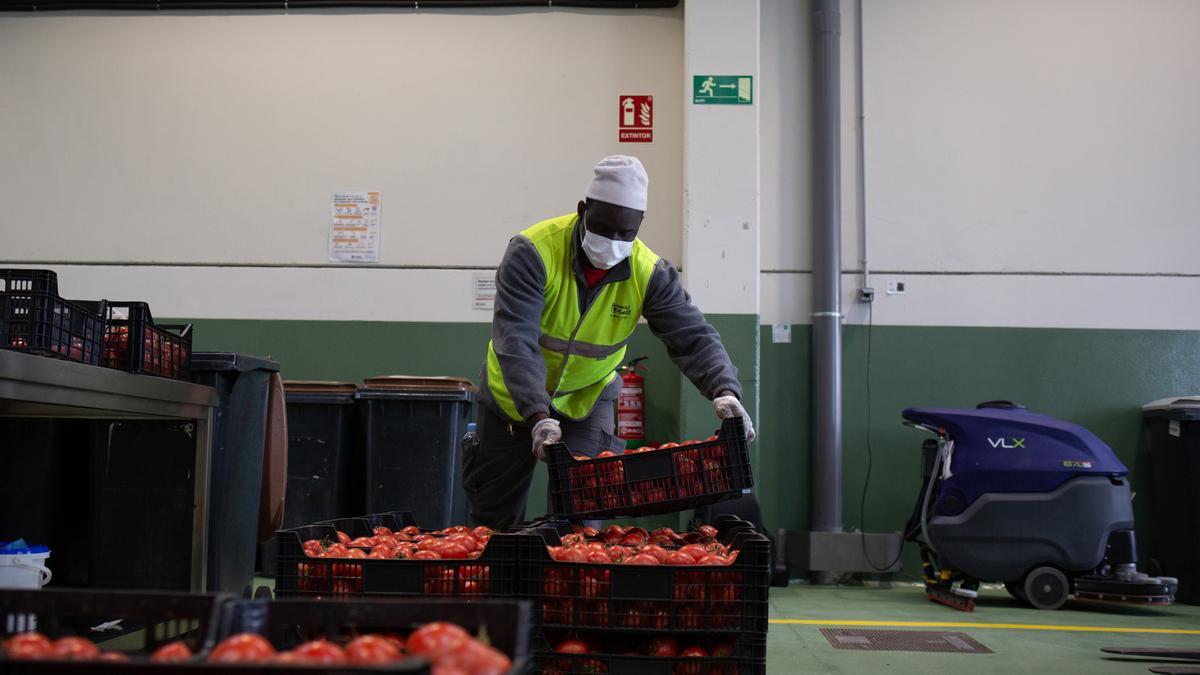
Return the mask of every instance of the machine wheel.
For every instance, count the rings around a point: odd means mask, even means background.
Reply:
[[[1071,584],[1065,574],[1056,568],[1047,566],[1035,568],[1026,575],[1022,588],[1027,601],[1036,609],[1052,610],[1061,608],[1065,603],[1071,591]]]
[[[1028,604],[1029,602],[1027,597],[1024,591],[1022,582],[1019,579],[1014,581],[1008,581],[1004,582],[1005,588],[1012,597],[1020,602]]]

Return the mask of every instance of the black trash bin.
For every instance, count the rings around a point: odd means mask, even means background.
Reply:
[[[1161,566],[1162,574],[1179,578],[1177,600],[1190,604],[1200,604],[1200,396],[1160,399],[1143,406],[1143,413],[1149,433],[1152,477],[1153,557]]]
[[[355,395],[357,387],[354,383],[328,382],[288,381],[284,384],[288,424],[288,472],[283,527],[290,529],[332,519],[359,515],[366,511],[363,496],[362,448],[358,438],[358,418]]]
[[[363,409],[365,443],[366,513],[402,510],[411,511],[422,529],[439,529],[455,524],[466,524],[466,498],[461,482],[461,441],[472,413],[475,388],[469,381],[459,378],[380,377],[368,379],[357,394]]]
[[[194,382],[214,387],[219,395],[219,406],[214,409],[213,430],[211,440],[208,515],[207,587],[211,591],[225,591],[240,594],[253,583],[265,446],[270,376],[279,370],[278,362],[255,356],[223,352],[194,352],[191,363]]]

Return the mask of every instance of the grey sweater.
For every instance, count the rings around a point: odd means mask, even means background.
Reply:
[[[497,272],[492,335],[492,341],[506,385],[522,418],[527,420],[537,413],[551,414],[551,399],[546,387],[546,367],[539,349],[540,321],[544,305],[545,267],[533,243],[522,234],[511,239]],[[659,258],[648,283],[642,314],[653,334],[663,341],[672,360],[706,398],[713,399],[720,391],[728,389],[740,398],[741,392],[736,370],[720,340],[720,336],[683,288],[678,270],[666,259]],[[631,277],[631,265],[628,258],[610,269],[601,281],[589,290],[580,269],[579,225],[576,221],[572,242],[574,267],[582,314],[605,284],[625,282]],[[480,399],[501,417],[506,417],[491,395],[487,383],[486,361],[481,376]],[[618,377],[599,399],[608,402],[615,399],[621,385]]]

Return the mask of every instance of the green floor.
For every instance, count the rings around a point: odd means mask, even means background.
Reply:
[[[974,613],[959,612],[927,601],[922,590],[916,586],[880,587],[819,587],[796,585],[786,588],[772,588],[768,645],[768,672],[773,674],[798,673],[950,673],[1083,673],[1146,673],[1153,663],[1102,655],[1101,646],[1151,646],[1200,648],[1200,606],[1177,605],[1159,609],[1091,606],[1073,602],[1057,612],[1036,611],[1020,605],[1002,590],[984,590]],[[834,650],[820,632],[821,627],[879,628],[885,630],[943,630],[964,632],[992,650],[995,654],[954,654]],[[875,626],[853,625],[857,622],[895,622],[902,625]],[[927,626],[921,622],[933,622],[952,625]]]

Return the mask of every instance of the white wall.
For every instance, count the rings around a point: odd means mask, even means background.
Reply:
[[[1193,34],[1200,21],[1200,2],[1153,0],[1144,3],[1051,1],[863,0],[866,210],[871,269],[887,273],[874,277],[874,322],[895,324],[1200,329],[1200,256],[1200,124],[1200,43]],[[811,43],[807,3],[763,0],[763,136],[776,135],[779,144],[763,143],[763,251],[762,322],[807,323],[810,309],[809,92]],[[857,221],[854,28],[857,2],[842,2],[843,267],[861,271],[862,244]],[[853,301],[862,276],[843,276],[848,321],[865,322],[866,307]],[[906,295],[886,296],[887,280],[905,280]]]
[[[305,285],[325,301],[346,303],[354,319],[431,320],[402,311],[411,293],[459,304],[470,290],[470,271],[457,271],[435,287],[408,270],[361,273],[362,285],[386,278],[390,289],[345,295],[339,275],[311,275],[293,266],[325,264],[332,190],[379,189],[383,196],[383,266],[495,267],[509,236],[538,220],[574,210],[597,158],[619,152],[640,155],[651,176],[651,196],[643,238],[667,259],[681,259],[683,9],[634,11],[515,10],[194,14],[0,14],[0,242],[0,262],[195,263],[201,268],[168,269],[164,287],[201,279],[204,286],[223,287],[221,264],[281,265],[246,274],[263,284]],[[121,293],[139,291],[163,314],[274,316],[280,312],[246,295],[187,300],[144,285],[145,276],[88,266],[71,269],[83,291],[114,282]],[[654,144],[617,143],[617,97],[631,92],[655,95]],[[461,311],[458,320],[486,320],[491,317]],[[396,300],[379,309],[376,295]]]

